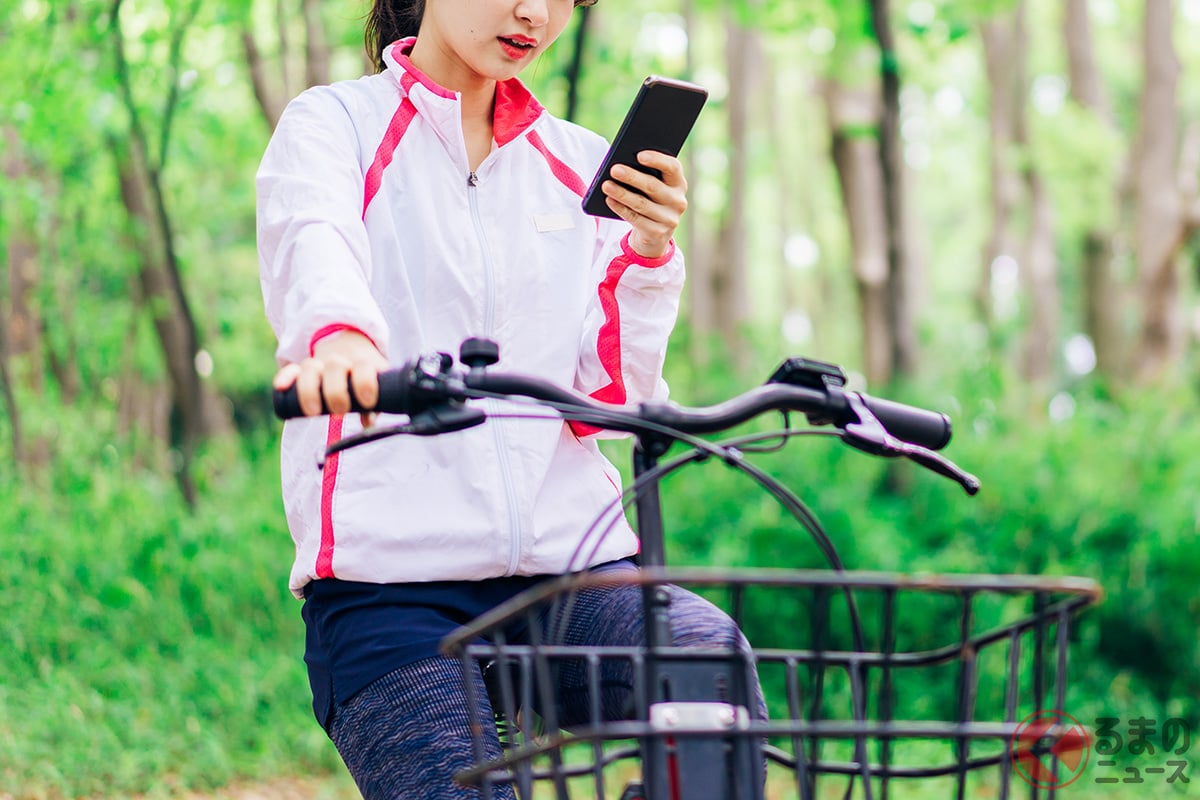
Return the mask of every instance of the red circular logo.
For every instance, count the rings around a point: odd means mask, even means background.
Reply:
[[[1062,788],[1072,783],[1082,775],[1090,754],[1090,739],[1087,729],[1075,718],[1063,711],[1043,710],[1029,714],[1017,727],[1010,742],[1010,757],[1018,774],[1028,783],[1039,788]]]

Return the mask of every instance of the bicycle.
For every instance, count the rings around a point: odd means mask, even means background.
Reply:
[[[499,349],[489,340],[469,339],[460,348],[460,368],[447,353],[430,354],[380,376],[380,399],[374,410],[408,415],[407,421],[365,430],[331,445],[326,455],[398,434],[439,435],[482,424],[488,414],[469,400],[523,398],[531,414],[635,435],[633,480],[617,503],[635,505],[641,568],[634,578],[570,573],[529,590],[456,631],[442,643],[442,652],[484,669],[492,719],[482,718],[483,700],[468,680],[464,694],[477,732],[495,723],[505,749],[501,759],[479,762],[457,777],[490,795],[496,786],[511,785],[525,799],[545,782],[556,797],[608,797],[608,772],[627,759],[640,762],[642,774],[625,784],[622,800],[762,799],[767,765],[783,768],[798,797],[889,797],[896,781],[947,778],[962,799],[976,774],[997,769],[996,797],[1008,798],[1015,773],[1026,780],[1031,798],[1056,796],[1062,765],[1086,747],[1087,730],[1066,723],[1067,648],[1072,617],[1102,596],[1093,580],[1009,575],[910,575],[847,570],[819,522],[799,498],[745,457],[828,427],[847,444],[870,455],[906,459],[955,481],[970,495],[979,491],[979,481],[937,452],[951,441],[951,424],[946,415],[849,391],[841,368],[816,360],[789,358],[762,385],[714,407],[689,409],[670,403],[645,403],[636,409],[609,407],[535,377],[493,372]],[[712,457],[743,471],[776,498],[815,540],[831,570],[667,569],[659,480],[683,467]],[[666,585],[691,585],[710,596],[725,595],[735,625],[763,594],[784,593],[809,621],[804,646],[725,650],[670,647]],[[548,607],[569,614],[572,593],[613,580],[642,588],[647,643],[637,648],[570,647],[549,639],[510,644],[504,632],[522,620],[530,631]],[[955,634],[944,642],[910,649],[899,646],[902,607],[929,611],[938,601],[955,612]],[[567,665],[586,670],[592,706],[587,722],[559,729],[550,676]],[[935,719],[897,718],[902,683],[928,688],[937,669],[953,673],[952,712]],[[625,719],[604,718],[598,702],[604,669],[620,669],[632,679],[632,708]],[[773,410],[784,413],[784,428],[715,442],[706,439]],[[779,693],[767,699],[784,715],[753,719],[750,692],[756,682]],[[300,414],[293,393],[275,393],[276,414],[285,418]],[[868,642],[863,609],[879,614],[879,634]],[[999,719],[980,719],[980,699],[1000,702]],[[601,530],[602,514],[577,547],[577,556]],[[790,414],[803,413],[810,427],[792,428]],[[677,442],[691,449],[663,462]],[[1000,665],[999,683],[984,684]],[[822,795],[832,779],[846,782]],[[983,617],[998,618],[980,630]]]

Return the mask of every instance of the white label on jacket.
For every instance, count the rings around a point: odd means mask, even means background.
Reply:
[[[573,229],[575,226],[571,215],[560,213],[558,214],[534,214],[533,217],[537,231],[541,233],[545,233]]]

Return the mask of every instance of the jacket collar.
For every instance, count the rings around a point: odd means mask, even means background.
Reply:
[[[399,82],[405,95],[409,97],[419,112],[428,117],[440,127],[444,124],[456,125],[460,114],[458,93],[440,86],[412,63],[408,55],[417,39],[411,37],[397,41],[384,50],[384,59],[389,71]],[[516,139],[532,126],[544,112],[544,108],[518,78],[514,78],[497,83],[494,114],[494,139],[499,147]]]

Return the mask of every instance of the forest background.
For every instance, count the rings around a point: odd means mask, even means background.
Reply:
[[[849,568],[1086,576],[1100,582],[1107,597],[1080,618],[1067,708],[1089,724],[1101,717],[1187,723],[1188,743],[1159,740],[1159,761],[1121,752],[1122,766],[1158,764],[1175,749],[1191,774],[1190,731],[1200,728],[1200,422],[1196,414],[1196,226],[1200,224],[1200,0],[601,0],[525,76],[548,108],[611,137],[636,89],[647,73],[690,77],[712,92],[686,153],[692,205],[683,231],[691,279],[667,377],[675,399],[691,405],[720,400],[763,380],[784,356],[802,354],[844,364],[858,387],[950,413],[957,430],[948,454],[984,481],[972,500],[941,477],[895,468],[828,443],[795,445],[767,462],[825,521]],[[307,85],[363,75],[362,3],[311,0],[0,0],[0,797],[157,796],[242,782],[340,774],[341,766],[307,709],[299,607],[284,585],[291,554],[278,493],[278,424],[270,415],[274,341],[261,310],[254,239],[253,172],[284,103]],[[749,500],[749,485],[711,466],[664,485],[674,564],[821,566],[815,547],[767,501]]]

